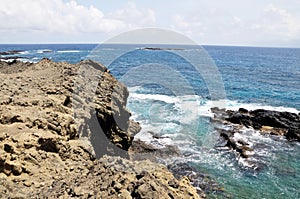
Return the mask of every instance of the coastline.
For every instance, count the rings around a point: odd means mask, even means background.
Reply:
[[[16,61],[12,62],[0,62],[0,76],[3,81],[1,86],[3,94],[0,99],[1,115],[1,139],[0,179],[3,185],[0,189],[0,197],[20,196],[11,194],[22,192],[20,197],[32,197],[36,195],[41,196],[45,193],[50,197],[89,197],[104,196],[108,198],[113,198],[117,195],[126,195],[130,198],[139,197],[150,198],[157,194],[167,193],[166,198],[173,196],[181,197],[204,198],[206,194],[218,192],[225,197],[231,197],[226,190],[216,183],[214,177],[209,175],[210,172],[203,173],[187,164],[170,164],[161,165],[159,159],[166,159],[182,155],[176,146],[169,145],[164,148],[157,148],[144,142],[133,141],[135,134],[139,132],[140,125],[130,119],[131,113],[126,109],[127,98],[129,94],[127,88],[116,80],[105,66],[89,60],[74,64],[70,64],[66,62],[54,62],[48,59],[44,59],[36,64]],[[251,172],[260,172],[266,170],[267,165],[261,164],[261,157],[254,154],[259,154],[261,149],[254,144],[261,145],[263,140],[253,140],[253,136],[257,137],[257,132],[263,137],[283,143],[299,142],[299,113],[292,113],[277,111],[240,109],[235,111],[228,111],[215,108],[211,110],[214,115],[211,119],[219,133],[221,141],[215,148],[221,152],[227,151],[233,155],[233,162],[237,161]],[[91,87],[93,81],[100,82],[92,92],[85,92]],[[165,139],[154,132],[149,132],[154,140]],[[83,66],[91,66],[90,72],[86,71]],[[100,130],[102,135],[92,133]],[[153,183],[158,185],[153,192]],[[280,143],[279,147],[289,147]],[[294,171],[290,171],[288,175],[293,175]],[[120,172],[127,177],[120,177]],[[100,71],[98,75],[94,70]]]
[[[139,130],[139,125],[129,119],[130,113],[125,107],[128,94],[127,89],[115,79],[103,65],[89,60],[75,65],[64,62],[56,63],[46,58],[35,64],[18,62],[11,63],[1,62],[0,73],[2,93],[0,102],[1,114],[1,132],[0,136],[1,156],[0,163],[1,197],[10,197],[29,198],[34,196],[64,198],[68,197],[80,198],[97,197],[114,198],[118,196],[125,198],[156,198],[161,197],[168,198],[200,198],[195,188],[191,186],[189,181],[185,176],[178,180],[169,172],[165,166],[147,161],[132,161],[117,157],[103,155],[115,155],[119,152],[114,151],[116,145],[126,152],[131,144],[133,137]],[[79,64],[91,66],[101,72],[97,77],[99,81],[96,92],[95,99],[82,95],[79,82],[81,86],[87,84],[82,80],[89,77],[87,73],[81,73],[78,79]],[[93,115],[109,141],[105,146],[101,146],[97,151],[94,137],[97,137],[93,131]],[[125,122],[121,128],[113,119],[113,114],[117,114]],[[74,116],[74,106],[77,111]]]

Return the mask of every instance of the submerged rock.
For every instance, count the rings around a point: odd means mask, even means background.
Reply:
[[[187,163],[182,163],[184,162],[178,163],[174,162],[174,163],[168,165],[168,169],[173,173],[175,177],[179,179],[185,176],[189,179],[192,184],[197,190],[198,194],[203,197],[206,197],[206,194],[214,194],[214,196],[218,195],[220,197],[225,199],[226,198],[232,198],[226,194],[224,187],[223,189],[210,175],[203,173],[202,174],[199,170],[192,166]]]

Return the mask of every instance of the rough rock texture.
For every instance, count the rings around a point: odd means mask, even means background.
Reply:
[[[17,72],[21,72],[25,70],[33,64],[31,63],[25,63],[14,60],[15,61],[9,62],[4,62],[2,61],[0,65],[0,69],[1,73],[8,74],[16,73]],[[1,59],[3,59],[2,57]]]
[[[232,198],[230,194],[226,193],[225,189],[218,184],[216,182],[210,175],[203,173],[202,174],[199,170],[192,166],[187,163],[181,163],[183,162],[179,163],[173,163],[168,165],[168,169],[172,172],[177,179],[179,179],[185,176],[189,179],[192,184],[197,190],[198,195],[202,197],[206,197],[206,194],[214,194],[214,197],[219,198],[225,198],[223,199]]]
[[[113,76],[109,74],[104,66],[90,61],[84,61],[76,65],[65,63],[54,63],[49,60],[45,59],[37,64],[23,64],[19,62],[12,64],[1,62],[0,71],[6,74],[1,74],[1,78],[0,119],[1,124],[7,124],[20,123],[33,131],[36,129],[48,130],[57,136],[64,136],[70,139],[80,136],[91,137],[91,141],[96,141],[97,137],[101,137],[104,141],[99,149],[97,142],[93,144],[97,157],[107,154],[111,141],[120,148],[126,150],[130,146],[134,136],[139,130],[139,124],[129,120],[130,114],[126,108],[126,101],[128,94],[126,87],[117,81]],[[106,142],[109,146],[103,146]],[[105,140],[107,136],[109,140]]]
[[[40,168],[39,177],[31,174],[19,176],[1,178],[0,191],[1,197],[40,198],[199,198],[195,189],[190,184],[189,180],[185,177],[180,180],[178,180],[169,172],[165,166],[153,163],[149,161],[132,162],[121,158],[104,156],[101,160],[70,162],[67,160],[54,163],[60,167],[51,166],[58,173],[44,173]],[[57,160],[54,156],[52,160]],[[67,163],[67,165],[62,164]]]
[[[223,188],[219,185],[216,182],[210,175],[194,167],[185,161],[180,161],[183,159],[189,159],[189,157],[185,157],[177,146],[173,145],[163,145],[159,142],[169,137],[161,136],[151,131],[147,132],[148,136],[151,135],[151,141],[147,140],[142,140],[135,138],[129,150],[130,158],[133,160],[151,160],[152,162],[161,163],[168,166],[166,167],[172,172],[175,177],[179,180],[184,177],[187,177],[191,183],[196,189],[199,196],[204,198],[211,194],[214,194],[214,197],[226,198],[230,198]]]
[[[85,61],[75,65],[64,63],[55,63],[47,59],[35,64],[27,64],[19,62],[10,63],[0,62],[0,198],[101,198],[162,198],[199,198],[194,187],[193,188],[185,177],[178,181],[164,166],[148,162],[134,162],[115,157],[101,156],[108,154],[127,155],[126,151],[131,144],[133,137],[140,129],[137,123],[129,119],[131,113],[125,108],[128,90],[114,78],[105,67],[100,64],[90,61]],[[99,161],[95,157],[102,157]]]
[[[220,141],[217,147],[227,147],[236,152],[238,158],[243,158],[246,163],[256,170],[259,170],[266,166],[259,162],[260,157],[255,153],[262,147],[268,147],[263,143],[259,143],[259,140],[255,138],[254,134],[257,133],[275,140],[279,140],[300,141],[300,115],[294,113],[273,111],[260,109],[251,111],[241,108],[237,111],[226,111],[225,109],[213,108],[212,110],[215,116],[212,120],[213,123],[218,124],[215,128],[220,134]],[[250,159],[255,155],[254,160],[258,162],[254,162]]]
[[[158,142],[162,139],[166,138],[168,137],[162,137],[157,135],[153,132],[147,132],[152,136],[151,143],[143,141],[139,139],[135,139],[129,149],[130,158],[133,160],[146,160],[146,159],[150,160],[154,162],[158,162],[163,159],[166,159],[174,157],[181,155],[179,150],[177,146],[171,145],[167,145],[163,146],[163,147],[157,144],[156,146],[152,144],[155,143],[160,143]]]
[[[287,112],[282,112],[274,111],[259,109],[251,111],[247,111],[246,109],[241,109],[238,111],[229,111],[226,120],[231,122],[235,124],[239,124],[248,127],[252,127],[255,129],[259,130],[263,133],[268,133],[276,135],[285,135],[288,139],[300,141],[300,115],[298,114]]]
[[[79,131],[79,135],[90,137],[97,158],[107,154],[111,154],[123,156],[127,156],[126,152],[130,146],[136,133],[140,131],[140,126],[135,122],[129,119],[131,115],[129,111],[126,108],[127,98],[129,94],[127,88],[116,80],[103,65],[88,60],[77,63],[78,70],[74,73],[73,68],[66,71],[66,75],[76,76],[66,87],[72,94],[66,96],[64,103],[73,108],[75,120]]]

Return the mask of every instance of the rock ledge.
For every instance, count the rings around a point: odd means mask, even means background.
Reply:
[[[130,119],[130,113],[126,108],[126,102],[128,94],[127,88],[116,80],[103,65],[92,61],[84,61],[75,65],[67,63],[57,63],[44,59],[36,64],[17,62],[12,63],[0,62],[0,198],[131,198],[199,198],[195,188],[191,186],[189,180],[184,177],[178,180],[167,170],[165,166],[147,161],[131,161],[118,157],[110,157],[105,154],[125,156],[134,136],[140,129],[138,124]],[[96,80],[97,84],[89,87],[89,83]]]

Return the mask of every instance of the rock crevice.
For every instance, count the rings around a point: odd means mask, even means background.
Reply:
[[[119,151],[125,157],[134,135],[141,129],[138,124],[130,119],[130,113],[126,108],[126,102],[128,95],[127,88],[116,80],[103,65],[92,61],[84,61],[75,65],[63,62],[56,63],[48,59],[44,59],[38,63],[32,64],[18,62],[10,63],[0,62],[0,193],[0,198],[118,198],[199,198],[195,189],[186,178],[176,179],[164,166],[146,161],[131,161],[118,157],[110,157],[105,155],[119,155]],[[92,69],[87,71],[83,69]]]

